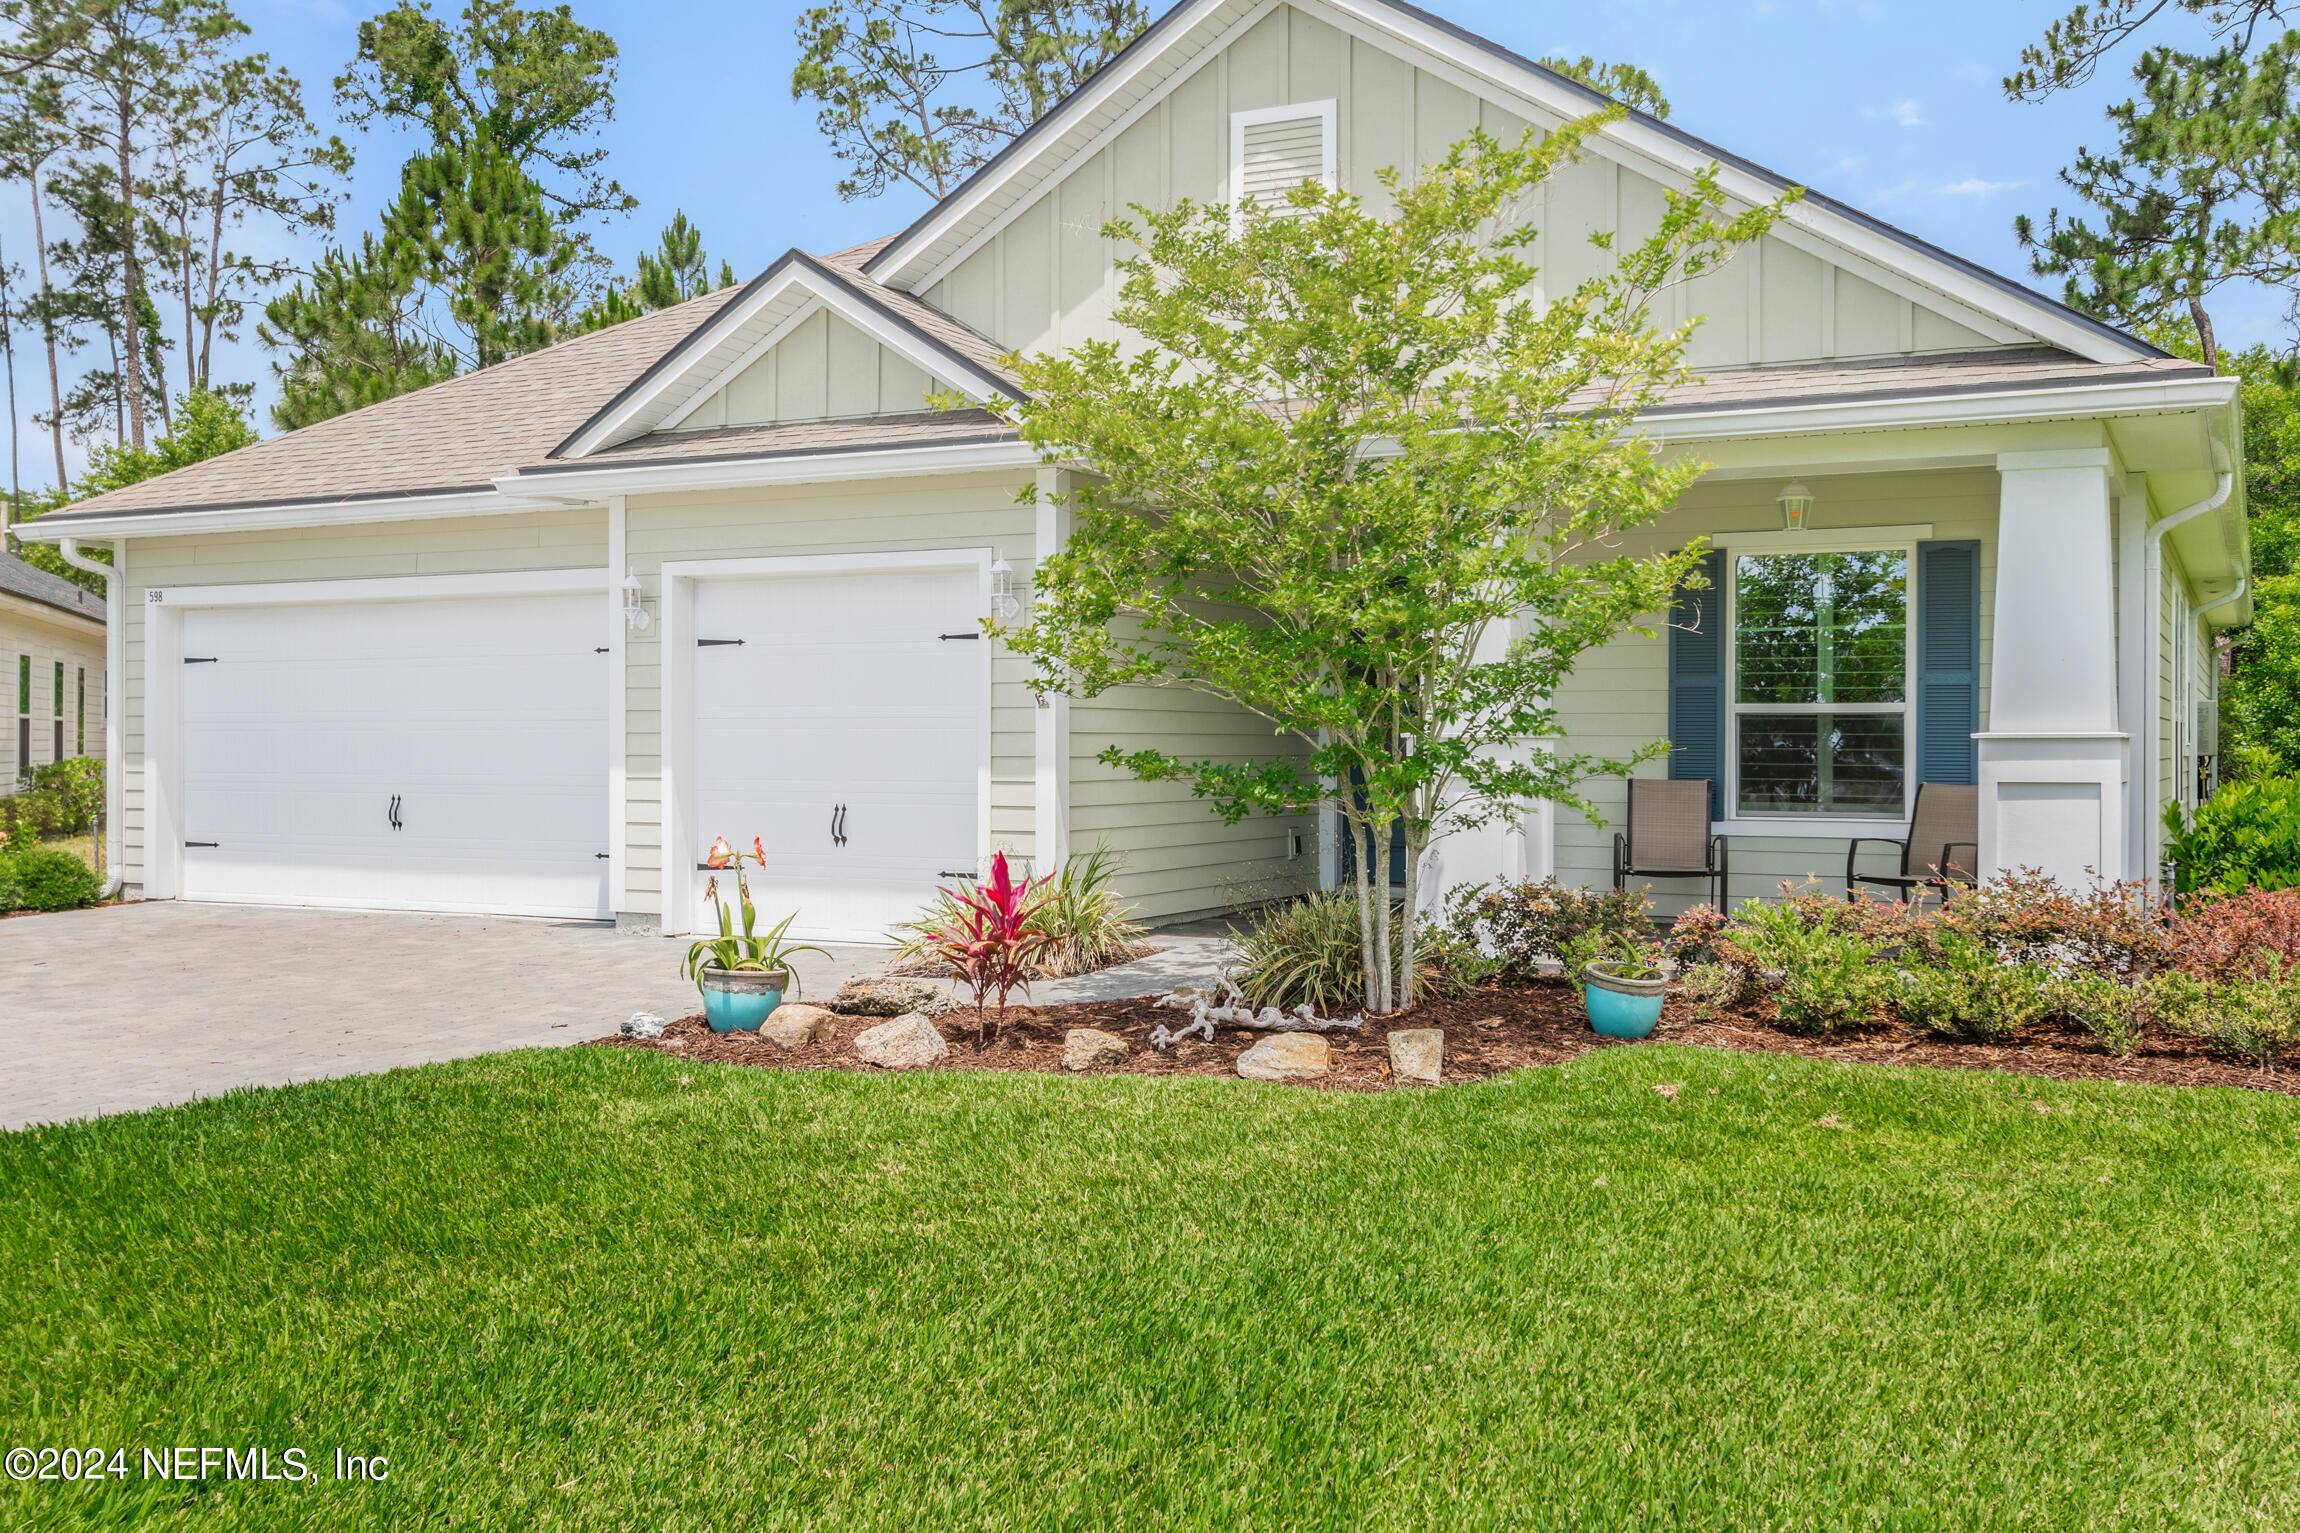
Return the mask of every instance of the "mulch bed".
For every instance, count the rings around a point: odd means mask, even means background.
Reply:
[[[1989,1045],[1949,1042],[1887,1025],[1821,1039],[1784,1033],[1756,1008],[1697,1022],[1690,1002],[1672,995],[1652,1041],[1866,1063],[1996,1071],[2060,1079],[2112,1079],[2138,1083],[2227,1086],[2300,1095],[2300,1072],[2269,1073],[2174,1040],[2150,1040],[2130,1059],[2098,1053],[2080,1033],[2042,1026]],[[1087,1073],[1134,1075],[1234,1075],[1237,1056],[1265,1035],[1221,1030],[1212,1044],[1193,1037],[1161,1053],[1148,1048],[1148,1034],[1160,1023],[1179,1025],[1187,1014],[1155,1010],[1147,999],[1009,1009],[1002,1035],[977,1051],[969,1009],[936,1020],[952,1050],[942,1069],[1061,1072],[1064,1036],[1070,1028],[1093,1027],[1125,1039],[1134,1052],[1123,1064]],[[1402,1025],[1445,1031],[1444,1078],[1447,1083],[1472,1082],[1514,1069],[1559,1064],[1598,1047],[1628,1047],[1591,1032],[1575,993],[1561,982],[1422,1002]],[[788,1051],[755,1034],[712,1034],[699,1013],[671,1023],[660,1040],[602,1037],[596,1045],[653,1050],[700,1062],[771,1068],[869,1070],[853,1054],[853,1038],[886,1018],[842,1017],[831,1039]],[[1327,1033],[1335,1061],[1332,1073],[1307,1085],[1320,1089],[1389,1090],[1385,1025],[1369,1020],[1363,1034]]]

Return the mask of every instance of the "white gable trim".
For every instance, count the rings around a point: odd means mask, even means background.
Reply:
[[[811,259],[795,253],[763,277],[752,291],[725,306],[705,327],[721,338],[693,346],[690,353],[640,383],[572,436],[555,458],[577,459],[668,426],[685,417],[786,335],[795,323],[823,308],[937,380],[942,380],[977,402],[1011,391],[968,360],[900,322],[853,293],[842,280],[817,272]],[[746,325],[793,301],[798,309],[776,320],[764,338],[732,352],[729,342]]]
[[[1961,322],[2000,341],[2041,340],[2097,362],[2155,355],[2150,349],[2000,277],[1991,277],[1908,237],[1807,197],[1789,209],[1774,234],[1852,270],[1896,295],[1933,306],[1945,299],[1969,314]],[[878,280],[914,292],[925,291],[1037,200],[1025,195],[929,270],[923,259],[952,230],[1060,149],[1064,124],[1087,120],[1152,70],[1156,61],[1231,0],[1187,0],[1059,107],[1007,162],[990,165],[866,264]],[[1546,127],[1593,110],[1594,96],[1545,71],[1468,42],[1431,18],[1381,0],[1286,0],[1367,43],[1410,55],[1419,66]],[[1671,177],[1689,177],[1717,159],[1722,187],[1739,202],[1764,203],[1779,195],[1779,181],[1635,114],[1608,126],[1597,140],[1606,156]],[[1275,7],[1269,0],[1207,47],[1202,57],[1163,81],[1064,160],[1082,163],[1219,52],[1231,37]]]

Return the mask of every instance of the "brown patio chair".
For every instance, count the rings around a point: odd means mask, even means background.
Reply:
[[[1630,779],[1625,831],[1614,836],[1613,885],[1620,890],[1629,876],[1703,878],[1714,882],[1714,904],[1723,908],[1727,869],[1724,838],[1710,834],[1710,781],[1703,780]]]
[[[1934,887],[1945,897],[1951,885],[1970,887],[1977,882],[1978,790],[1976,786],[1920,783],[1907,839],[1855,837],[1847,850],[1847,899],[1853,900],[1857,883],[1895,888],[1904,903],[1915,888]],[[1859,848],[1864,843],[1895,845],[1901,850],[1899,870],[1896,874],[1859,874],[1854,867]]]

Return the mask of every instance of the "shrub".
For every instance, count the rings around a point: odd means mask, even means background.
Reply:
[[[1244,962],[1236,981],[1251,1005],[1289,1007],[1306,1002],[1321,1015],[1338,1015],[1364,1007],[1363,955],[1356,890],[1345,888],[1312,892],[1262,912],[1236,937]],[[1426,994],[1435,995],[1462,988],[1478,967],[1475,957],[1426,920],[1416,923],[1416,975]],[[1390,908],[1392,944],[1402,937],[1402,907]]]
[[[36,844],[43,839],[89,831],[103,804],[103,766],[99,760],[83,757],[35,767],[29,787],[0,800],[0,839],[19,847]]]
[[[2170,962],[2194,977],[2209,979],[2271,978],[2287,974],[2300,962],[2300,890],[2253,891],[2237,894],[2208,894],[2180,901],[2169,932]]]
[[[2156,976],[2148,986],[2150,1006],[2170,1032],[2199,1039],[2212,1046],[2241,1055],[2264,1068],[2272,1067],[2300,1041],[2300,982],[2290,978],[2253,979],[2231,982],[2202,980],[2177,971]]]
[[[2086,1030],[2105,1051],[2124,1057],[2136,1052],[2150,1011],[2149,988],[2098,975],[2078,975],[2053,979],[2045,988],[2045,998],[2052,1010],[2071,1019]]]
[[[1686,970],[1716,963],[1719,956],[1718,939],[1728,927],[1728,917],[1712,905],[1704,903],[1689,908],[1672,925],[1665,944],[1669,956]]]
[[[1755,998],[1752,972],[1739,966],[1721,962],[1707,962],[1684,970],[1682,985],[1687,995],[1693,1000],[1696,1018],[1704,1020],[1714,1017],[1720,1007],[1738,1005]]]
[[[2250,889],[2278,890],[2300,886],[2300,777],[2276,777],[2226,784],[2188,819],[2175,804],[2166,806],[2167,856],[2175,863],[2177,889],[2183,894],[2200,891],[2240,893]]]
[[[1852,932],[1839,930],[1831,919],[1812,920],[1813,912],[1792,903],[1769,906],[1751,900],[1742,906],[1727,942],[1728,959],[1772,987],[1777,1014],[1783,1025],[1798,1032],[1825,1032],[1874,1020],[1885,1004],[1895,998],[1896,971],[1880,960],[1881,944]]]
[[[1651,901],[1641,889],[1591,889],[1559,884],[1554,878],[1502,882],[1493,887],[1474,889],[1449,900],[1448,935],[1456,942],[1491,956],[1502,979],[1522,983],[1538,977],[1537,958],[1563,959],[1574,940],[1591,931],[1611,937],[1643,938],[1651,932]]]
[[[1147,930],[1126,918],[1132,910],[1110,885],[1120,861],[1105,845],[1074,858],[1059,872],[1032,885],[1042,900],[1028,915],[1027,930],[1045,939],[1032,966],[1032,978],[1060,978],[1084,974],[1130,961],[1145,955]],[[976,887],[970,882],[957,890],[939,889],[917,918],[892,928],[899,943],[894,961],[897,971],[949,972],[949,965],[934,954],[934,934],[964,920],[962,892]]]
[[[2171,939],[2145,886],[2132,881],[2074,892],[2035,870],[2022,870],[1961,894],[1912,937],[1923,948],[1935,933],[1959,933],[1973,939],[2007,962],[2042,965],[2059,974],[2094,973],[2137,979],[2162,966],[2171,956]]]
[[[96,904],[103,888],[95,872],[78,855],[60,848],[39,847],[10,854],[0,861],[0,907],[5,907],[7,894],[13,893],[15,907],[44,911],[60,911]]]

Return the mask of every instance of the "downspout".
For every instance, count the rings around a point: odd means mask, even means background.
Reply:
[[[2218,476],[2214,490],[2204,499],[2171,513],[2146,529],[2145,561],[2147,648],[2146,729],[2144,738],[2136,741],[2138,774],[2145,783],[2146,822],[2150,835],[2149,850],[2156,849],[2155,832],[2161,818],[2162,651],[2162,545],[2164,537],[2176,528],[2221,508],[2232,494],[2234,477],[2226,447],[2215,438],[2211,444]],[[2151,855],[2148,865],[2153,876],[2156,859]],[[2241,583],[2230,599],[2245,590]]]
[[[113,899],[124,885],[123,833],[124,782],[122,701],[125,682],[125,634],[118,591],[121,570],[82,555],[74,538],[64,537],[57,544],[62,558],[72,567],[104,576],[106,631],[105,720],[105,781],[106,883],[100,898]],[[114,543],[114,558],[121,558],[120,545]]]

